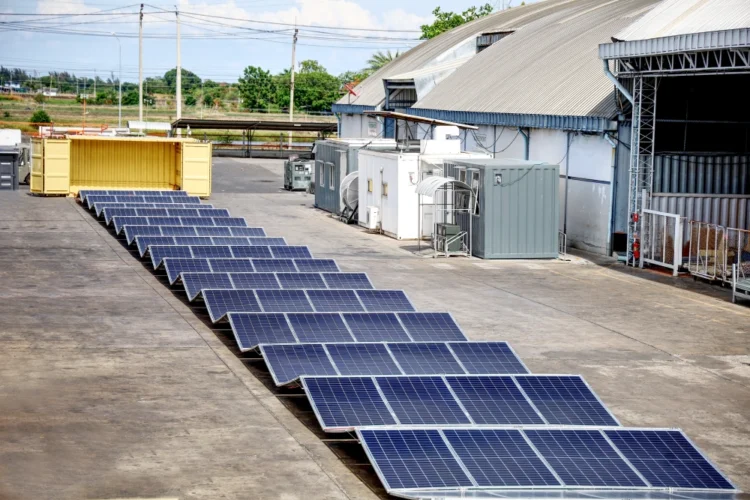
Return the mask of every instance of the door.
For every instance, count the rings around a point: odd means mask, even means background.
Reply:
[[[181,172],[182,176],[180,188],[195,196],[208,197],[211,193],[211,171],[212,149],[211,144],[203,143],[182,143],[182,167]]]
[[[32,154],[30,172],[30,191],[33,193],[43,193],[43,177],[44,145],[44,139],[32,139]]]
[[[57,194],[66,195],[70,194],[70,155],[71,141],[67,139],[44,139],[41,168],[42,185],[41,192],[45,194]]]

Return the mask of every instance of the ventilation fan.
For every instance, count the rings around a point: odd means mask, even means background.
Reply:
[[[358,172],[352,172],[345,177],[342,182],[340,188],[341,200],[344,206],[341,216],[341,220],[349,224],[353,223],[355,220],[357,215],[358,201]]]

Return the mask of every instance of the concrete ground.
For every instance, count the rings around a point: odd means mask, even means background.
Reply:
[[[19,192],[0,194],[0,499],[209,498],[242,499],[375,498],[383,494],[354,444],[323,441],[301,399],[287,392],[270,390],[262,368],[239,357],[225,334],[209,329],[201,313],[197,315],[71,199],[35,198]],[[683,278],[667,278],[641,271],[627,271],[605,260],[487,262],[473,259],[430,260],[413,255],[412,245],[345,226],[312,207],[312,196],[281,191],[281,163],[277,161],[216,159],[212,202],[294,244],[309,244],[315,256],[335,258],[344,271],[366,271],[376,287],[404,289],[420,311],[451,311],[472,340],[508,340],[534,373],[581,373],[625,426],[681,427],[743,490],[750,490],[750,307],[729,304],[727,292]]]

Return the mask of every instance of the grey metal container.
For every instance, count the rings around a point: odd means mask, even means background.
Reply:
[[[391,139],[379,139],[357,138],[355,139],[332,139],[317,141],[314,149],[315,155],[314,177],[315,187],[315,203],[316,207],[338,215],[342,212],[343,208],[340,192],[341,183],[345,176],[358,170],[358,153],[361,148],[376,149],[395,149],[395,141]]]
[[[284,177],[284,188],[288,190],[306,190],[310,184],[312,176],[312,171],[314,163],[312,160],[288,160],[285,162]]]
[[[530,161],[507,159],[488,159],[484,160],[445,161],[445,176],[464,181],[478,193],[478,206],[473,215],[458,213],[456,222],[467,232],[471,223],[473,254],[478,257],[487,259],[536,258],[558,258],[559,208],[559,166]]]
[[[18,190],[18,168],[21,155],[21,150],[16,148],[0,148],[0,190]]]

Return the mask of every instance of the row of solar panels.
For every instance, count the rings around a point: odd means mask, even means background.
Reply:
[[[260,246],[238,245],[183,245],[150,245],[149,252],[154,269],[158,269],[162,264],[163,260],[168,257],[185,258],[218,258],[239,259],[243,258],[260,259],[311,259],[312,256],[307,246]]]
[[[468,342],[448,313],[415,313],[411,303],[402,291],[376,290],[362,273],[341,273],[333,260],[305,258],[277,259],[271,245],[257,245],[265,258],[241,258],[252,238],[265,238],[265,232],[229,217],[207,217],[214,225],[194,224],[196,216],[179,220],[143,210],[184,203],[184,194],[164,193],[154,196],[110,192],[83,196],[98,215],[106,211],[103,207],[135,209],[136,213],[113,214],[106,220],[125,232],[129,244],[137,243],[140,256],[150,255],[156,268],[162,262],[171,285],[181,281],[191,300],[202,297],[213,321],[228,319],[240,349],[259,351],[278,385],[301,384],[323,429],[329,433],[355,430],[387,491],[409,498],[518,496],[611,498],[612,488],[627,488],[627,497],[698,498],[700,489],[715,499],[735,488],[679,430],[621,430],[619,423],[579,375],[532,375],[508,345],[502,342]],[[248,244],[229,241],[176,241],[183,238],[248,238]],[[489,425],[522,426],[515,430],[485,428]],[[587,425],[586,429],[551,429],[555,426]],[[252,230],[252,234],[233,234],[234,229]]]

